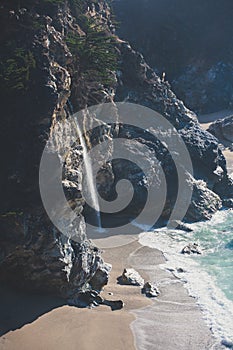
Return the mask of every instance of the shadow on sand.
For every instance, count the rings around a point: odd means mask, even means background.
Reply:
[[[1,286],[0,289],[0,337],[10,331],[18,329],[34,321],[39,317],[53,309],[60,307],[66,304],[64,300],[56,297],[43,295],[24,293],[20,291],[13,290],[12,288]]]

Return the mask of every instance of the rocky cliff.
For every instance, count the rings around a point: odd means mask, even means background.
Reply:
[[[1,175],[0,268],[0,279],[15,285],[57,294],[67,298],[75,296],[80,290],[92,287],[99,290],[107,281],[110,268],[101,258],[99,250],[86,239],[81,243],[77,243],[61,234],[50,222],[41,203],[38,184],[38,174],[41,155],[46,142],[58,125],[61,137],[57,144],[62,144],[62,136],[66,131],[65,126],[71,112],[102,102],[125,101],[137,103],[157,111],[173,124],[185,142],[192,158],[194,169],[194,178],[187,174],[187,180],[194,185],[194,192],[186,220],[191,221],[207,219],[222,206],[222,199],[233,197],[233,185],[227,174],[226,163],[215,137],[201,129],[194,113],[187,109],[172,91],[169,84],[158,77],[145,61],[141,54],[133,50],[128,43],[119,39],[114,33],[110,8],[106,1],[64,0],[22,1],[2,1],[1,8],[1,64],[0,69],[2,109],[1,145],[3,164]],[[79,219],[76,229],[85,238],[84,201],[82,197],[82,150],[79,143],[73,148],[68,150],[64,170],[64,190],[71,207],[74,208]],[[169,190],[163,214],[163,219],[168,220],[176,196],[177,184],[174,174],[175,168],[165,147],[148,138],[143,131],[123,126],[118,134],[126,138],[133,138],[150,147],[155,157],[159,158],[167,176]],[[123,214],[129,217],[143,204],[143,189],[140,184],[141,176],[134,167],[128,169],[121,160],[116,164],[108,164],[99,175],[99,187],[105,197],[111,199],[115,192],[115,186],[118,179],[127,176],[131,169],[136,181],[137,203]],[[88,136],[97,143],[101,140],[100,134]],[[109,131],[108,137],[114,137],[114,132]],[[130,152],[135,150],[129,147]]]
[[[113,2],[115,14],[120,24],[118,31],[120,36],[130,41],[135,48],[144,54],[147,61],[161,77],[164,72],[178,97],[191,109],[201,113],[209,113],[228,108],[232,105],[233,90],[232,57],[233,50],[232,39],[233,32],[231,23],[232,1],[228,0],[221,1],[209,0],[204,1],[164,0],[155,1],[151,0],[117,0]]]
[[[65,237],[53,227],[48,219],[40,199],[39,188],[39,165],[43,149],[56,124],[65,120],[69,115],[68,99],[72,101],[76,110],[91,104],[101,102],[109,97],[105,91],[115,84],[114,74],[110,69],[115,65],[115,58],[109,55],[107,63],[101,55],[103,47],[112,50],[112,45],[105,41],[111,26],[108,7],[104,2],[72,1],[47,0],[33,1],[2,1],[1,6],[1,64],[0,68],[2,111],[1,146],[4,166],[1,172],[1,192],[0,279],[14,285],[53,293],[67,298],[94,282],[100,289],[107,281],[110,268],[101,258],[100,251],[87,240],[80,244]],[[80,190],[76,189],[76,211],[80,218],[78,229],[85,235],[85,225],[82,213],[82,201]],[[67,174],[71,170],[69,165],[65,165]],[[67,194],[72,191],[67,184],[66,189]],[[99,60],[98,66],[95,62],[97,56]],[[95,281],[97,275],[99,282]]]
[[[121,79],[116,91],[116,99],[120,101],[125,100],[149,107],[161,113],[169,121],[174,125],[178,132],[182,137],[190,153],[194,170],[194,177],[193,181],[194,187],[193,198],[186,216],[187,221],[194,221],[209,218],[217,209],[221,208],[221,201],[218,195],[223,198],[232,196],[232,181],[228,178],[226,166],[226,162],[219,147],[217,139],[201,128],[194,113],[187,109],[172,91],[169,84],[161,80],[147,64],[141,54],[133,50],[127,43],[122,43],[120,47],[122,62],[120,67],[121,71]],[[170,195],[167,199],[167,205],[164,210],[165,218],[170,211],[174,202],[174,188],[176,188],[176,181],[174,178],[175,170],[169,157],[161,145],[156,150],[157,145],[154,143],[153,148],[164,169],[168,177],[167,183],[172,187]],[[148,142],[145,136],[139,133],[136,137],[143,139],[143,142]],[[204,180],[204,187],[202,182],[197,181]]]

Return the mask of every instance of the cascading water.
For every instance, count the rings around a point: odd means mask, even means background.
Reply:
[[[75,126],[77,133],[78,138],[79,136],[80,143],[82,147],[83,153],[83,161],[85,169],[87,185],[89,194],[90,194],[91,204],[92,208],[95,210],[96,216],[96,224],[97,226],[100,231],[102,230],[101,221],[100,210],[98,198],[95,185],[93,178],[93,173],[91,161],[90,157],[89,157],[85,139],[79,125],[77,120],[75,120]]]

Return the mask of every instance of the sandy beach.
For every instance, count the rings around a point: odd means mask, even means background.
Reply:
[[[33,308],[40,310],[35,311],[36,319],[31,322],[27,322],[27,317],[19,324],[14,319],[21,316],[16,311],[23,313],[25,308],[20,308],[18,304],[12,303],[12,309],[10,309],[11,301],[7,300],[0,315],[0,319],[1,329],[6,329],[16,324],[19,329],[7,332],[0,337],[0,349],[13,350],[28,350],[34,349],[38,350],[51,349],[94,349],[134,349],[134,340],[133,335],[130,329],[130,323],[134,320],[134,316],[128,311],[138,308],[142,308],[150,304],[150,301],[141,294],[140,287],[124,286],[118,285],[116,279],[122,272],[124,267],[127,266],[127,261],[129,254],[138,248],[139,244],[136,242],[126,246],[107,250],[104,255],[105,260],[111,263],[113,267],[110,281],[101,295],[109,300],[117,300],[122,299],[125,304],[124,309],[117,311],[111,311],[110,307],[102,305],[94,309],[80,309],[65,305],[61,306],[62,300],[51,301],[52,298],[44,298],[36,295],[27,301],[27,295],[22,296],[25,307],[31,309],[28,319],[32,318]],[[51,311],[43,312],[44,304],[47,304]],[[8,299],[9,294],[5,292],[2,296]],[[14,293],[11,294],[10,299],[15,298]],[[114,295],[108,295],[109,291]],[[15,306],[18,310],[14,310]]]
[[[102,305],[94,309],[80,309],[62,304],[62,300],[44,297],[21,295],[2,291],[1,300],[5,299],[1,312],[0,320],[1,328],[0,349],[9,350],[25,350],[64,349],[71,350],[75,349],[84,350],[111,349],[117,350],[130,349],[144,349],[145,336],[150,349],[208,349],[215,343],[193,298],[189,297],[181,282],[170,273],[160,269],[159,264],[164,263],[164,258],[161,251],[141,246],[137,241],[117,248],[105,249],[104,258],[113,265],[110,281],[102,293],[103,297],[110,300],[124,300],[125,307],[121,310],[113,311],[107,306]],[[124,267],[132,266],[138,270],[145,280],[151,279],[160,285],[161,295],[153,301],[141,294],[140,287],[118,285],[116,279],[122,272]],[[13,298],[18,299],[16,303]]]

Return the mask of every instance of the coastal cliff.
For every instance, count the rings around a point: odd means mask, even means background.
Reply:
[[[158,77],[152,68],[147,64],[142,55],[116,36],[110,6],[106,1],[62,0],[47,0],[30,2],[31,1],[3,1],[1,5],[1,43],[2,47],[0,72],[2,108],[1,147],[4,165],[1,172],[1,191],[2,195],[0,223],[0,280],[23,288],[40,290],[69,298],[73,297],[81,290],[98,285],[98,290],[107,283],[110,266],[103,261],[100,250],[87,239],[82,243],[76,243],[59,232],[50,222],[42,205],[39,192],[38,177],[40,160],[46,142],[56,126],[60,125],[61,133],[70,114],[97,103],[124,101],[136,103],[150,108],[162,114],[176,128],[183,139],[190,153],[194,168],[194,177],[186,177],[194,186],[193,196],[185,221],[195,221],[207,219],[222,207],[222,200],[233,197],[233,185],[227,174],[226,163],[216,138],[201,128],[194,113],[187,109],[172,91],[169,83]],[[77,145],[75,158],[72,149],[67,155],[67,161],[64,165],[64,190],[70,204],[75,210],[79,218],[79,226],[75,228],[85,237],[84,199],[82,197],[82,169],[80,165],[82,153]],[[167,220],[174,204],[176,192],[174,182],[174,166],[166,149],[146,138],[142,131],[131,128],[121,128],[121,136],[138,139],[143,144],[150,144],[155,155],[161,161],[170,189],[162,217]],[[119,162],[115,168],[110,166],[104,169],[105,175],[101,179],[102,192],[112,197],[117,180],[126,175],[124,162]],[[143,203],[143,190],[137,185],[139,208]],[[139,184],[141,175],[132,167],[132,172]],[[138,209],[134,206],[126,213],[129,217]]]
[[[187,107],[198,113],[205,114],[231,108],[233,101],[233,92],[232,55],[233,50],[232,39],[233,32],[231,21],[231,17],[233,6],[231,0],[224,0],[220,2],[216,0],[196,1],[174,0],[161,0],[157,1],[149,0],[119,0],[113,2],[115,14],[120,22],[118,33],[123,39],[129,40],[133,47],[142,52],[150,66],[156,71],[159,76],[166,75],[166,79],[170,82],[173,90],[180,99],[184,101]]]
[[[103,47],[113,47],[104,40],[109,34],[109,8],[104,2],[93,4],[87,1],[45,1],[4,1],[1,5],[1,65],[0,69],[2,110],[1,145],[4,166],[1,172],[1,241],[0,279],[15,286],[35,290],[49,292],[67,298],[75,295],[98,277],[103,286],[108,280],[109,265],[105,264],[100,255],[100,251],[87,240],[82,243],[76,243],[63,235],[51,224],[41,202],[39,190],[39,167],[41,155],[46,143],[56,124],[65,120],[69,114],[68,102],[72,101],[75,109],[82,108],[87,104],[102,102],[107,95],[106,90],[115,83],[114,74],[108,69],[115,63],[115,58],[108,58],[109,63],[105,63],[105,57],[99,57]],[[85,223],[82,215],[83,205],[80,189],[76,182],[66,185],[67,197],[75,186],[75,198],[76,212],[80,219],[77,229],[85,235]],[[94,66],[96,55],[101,62]],[[71,171],[67,164],[65,172]],[[91,52],[94,45],[95,53]]]

